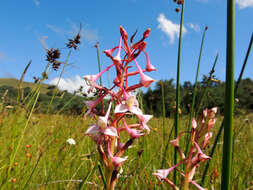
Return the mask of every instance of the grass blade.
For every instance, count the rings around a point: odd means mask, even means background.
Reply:
[[[187,131],[190,131],[190,128],[192,120],[195,104],[196,97],[198,84],[198,80],[199,70],[202,54],[203,48],[205,37],[206,32],[208,28],[206,27],[205,27],[202,38],[200,50],[198,61],[197,70],[195,78],[195,82],[193,92],[193,98],[190,111],[190,114],[187,126]],[[187,153],[188,152],[190,135],[191,134],[187,135],[186,148],[185,153]]]

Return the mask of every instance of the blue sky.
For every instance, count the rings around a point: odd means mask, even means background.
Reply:
[[[152,64],[157,68],[156,72],[149,73],[149,76],[157,80],[164,79],[176,78],[177,49],[178,45],[178,24],[181,15],[175,12],[176,4],[171,0],[95,0],[91,1],[77,0],[73,1],[61,0],[27,0],[23,1],[13,0],[9,0],[0,2],[0,22],[1,26],[0,49],[0,77],[10,77],[19,78],[30,58],[33,62],[25,78],[26,81],[32,81],[32,76],[39,76],[45,67],[46,63],[45,58],[45,50],[42,48],[41,39],[45,39],[45,43],[48,48],[60,48],[65,56],[67,51],[64,47],[67,39],[72,37],[78,30],[80,22],[82,25],[82,43],[77,52],[73,53],[70,59],[70,64],[66,70],[63,77],[62,85],[68,88],[73,88],[83,82],[79,76],[90,74],[94,74],[98,72],[96,50],[93,46],[99,41],[101,50],[109,49],[117,45],[120,37],[119,26],[122,25],[130,35],[138,29],[137,40],[147,28],[151,28],[151,33],[147,41],[147,50]],[[209,29],[206,34],[202,62],[200,68],[200,80],[202,75],[208,73],[215,58],[216,53],[219,52],[220,56],[216,70],[216,76],[221,80],[225,80],[226,44],[226,1],[222,0],[185,0],[185,11],[182,59],[181,82],[194,80],[203,28],[208,25]],[[235,77],[237,78],[239,74],[253,29],[253,23],[250,18],[253,18],[253,0],[236,0],[236,56]],[[249,56],[249,62],[244,77],[253,77],[253,56]],[[110,64],[110,59],[101,53],[101,57],[102,67],[104,68]],[[52,83],[59,74],[59,72],[53,72],[48,81]]]

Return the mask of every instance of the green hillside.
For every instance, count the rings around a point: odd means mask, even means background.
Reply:
[[[75,95],[67,92],[68,91],[63,91],[57,90],[54,97],[54,92],[55,86],[46,84],[42,84],[41,87],[40,92],[36,106],[36,111],[39,112],[45,113],[48,111],[48,107],[50,107],[50,112],[53,113],[65,113],[78,114],[82,113],[84,106],[83,102],[85,98],[80,96]],[[17,99],[18,96],[19,80],[11,78],[0,78],[0,97],[2,97],[7,92],[8,92],[6,96],[0,100],[5,106],[10,105],[14,106],[18,104]],[[21,103],[25,105],[32,99],[36,96],[33,90],[38,84],[27,82],[23,82],[22,85],[24,95],[24,99]],[[53,96],[53,101],[51,101]]]
[[[10,86],[14,88],[18,88],[19,82],[20,81],[14,78],[0,78],[0,86]],[[42,84],[41,91],[42,94],[45,94],[50,90],[47,88],[51,85],[46,84]],[[22,85],[23,89],[24,88],[28,87],[32,89],[36,84],[29,82],[23,82]]]

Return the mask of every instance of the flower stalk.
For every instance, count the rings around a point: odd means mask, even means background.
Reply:
[[[111,59],[112,64],[102,71],[95,75],[85,75],[84,78],[86,82],[90,87],[89,92],[96,91],[98,95],[97,100],[87,101],[85,103],[89,108],[85,116],[90,115],[96,122],[87,129],[86,133],[95,143],[97,147],[105,173],[106,190],[113,190],[117,183],[118,176],[123,164],[128,160],[128,157],[124,155],[126,151],[132,144],[137,139],[149,133],[150,129],[147,124],[147,123],[153,116],[144,114],[140,108],[134,91],[142,87],[147,87],[155,80],[143,73],[156,70],[154,66],[150,64],[148,56],[145,50],[147,43],[143,41],[149,36],[150,29],[145,31],[142,39],[133,44],[132,45],[133,36],[131,39],[131,45],[128,44],[128,35],[124,28],[120,26],[120,33],[121,35],[119,45],[103,52]],[[116,70],[116,75],[113,81],[113,86],[109,89],[103,86],[102,83],[98,84],[96,82],[104,73],[113,68]],[[136,60],[136,59],[142,51],[145,54],[147,59],[146,64],[146,69],[142,69]],[[140,82],[129,86],[128,78],[132,76],[139,76]],[[139,119],[137,123],[130,123],[126,117],[135,116]],[[129,139],[124,143],[121,137],[121,133],[126,133]],[[110,96],[110,102],[108,106],[104,105],[104,98]],[[134,65],[136,70],[133,75],[128,75],[129,71]],[[100,103],[102,111],[96,108]],[[116,56],[113,55],[117,49]],[[123,58],[120,56],[124,53]],[[114,106],[112,111],[112,105],[116,105]]]

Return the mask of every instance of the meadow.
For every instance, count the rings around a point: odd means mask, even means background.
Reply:
[[[22,108],[15,111],[5,108],[1,110],[0,123],[1,129],[0,134],[0,148],[1,189],[103,189],[103,184],[99,170],[99,157],[93,141],[84,134],[90,124],[95,123],[90,119],[85,119],[81,116],[52,115],[40,114],[33,114],[29,123],[24,133],[24,137],[13,161],[13,166],[9,168],[12,156],[14,152],[24,128],[27,120],[27,114]],[[116,189],[169,189],[168,185],[159,182],[152,174],[156,169],[161,167],[161,163],[165,146],[170,139],[169,135],[173,125],[173,118],[167,118],[165,122],[165,136],[167,141],[163,142],[162,118],[153,118],[150,122],[151,133],[143,138],[138,139],[126,153],[130,158],[122,165],[123,170],[119,177],[118,185]],[[239,190],[252,189],[253,184],[253,163],[252,159],[253,153],[252,149],[253,145],[253,114],[239,116],[235,119],[234,138],[232,187]],[[206,179],[206,188],[211,189],[219,189],[221,181],[222,143],[220,139],[214,157],[210,160],[211,164]],[[173,155],[174,149],[170,144],[166,156],[166,162],[165,167],[172,165]],[[195,180],[200,182],[204,166],[203,164],[197,172]],[[218,115],[216,124],[214,128],[214,134],[216,134],[223,117]],[[185,128],[187,121],[186,115],[181,121],[180,130]],[[66,140],[72,138],[76,141],[76,145],[70,145]],[[192,185],[190,189],[195,189]]]

